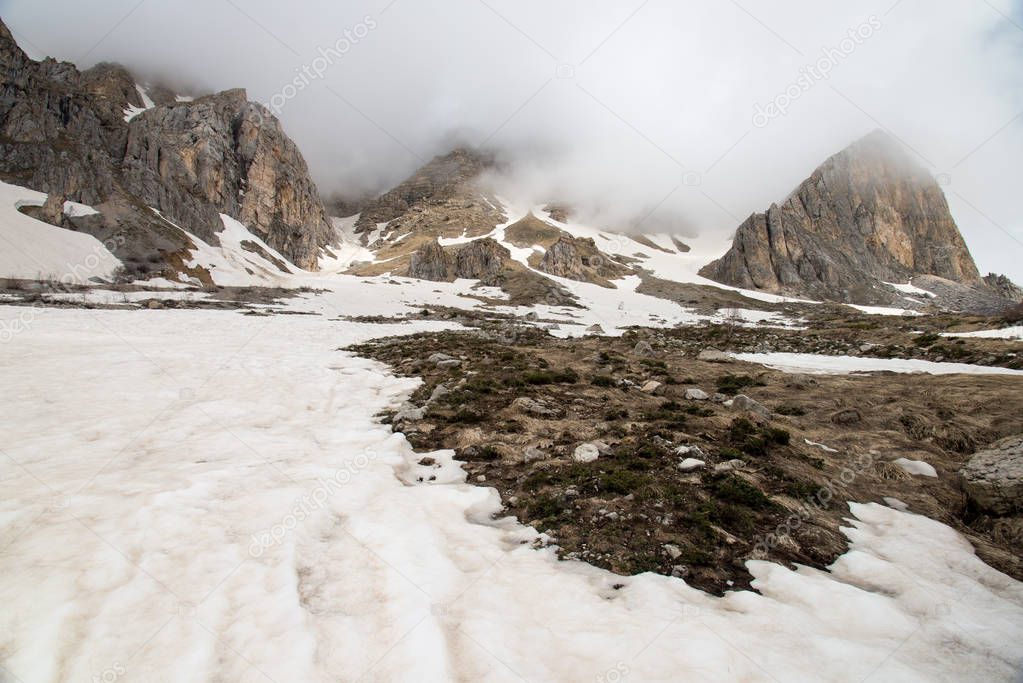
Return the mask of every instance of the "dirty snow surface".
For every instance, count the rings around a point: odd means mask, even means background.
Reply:
[[[97,310],[0,307],[0,320],[14,330],[0,356],[0,413],[4,414],[0,483],[0,605],[0,680],[30,683],[75,680],[132,681],[1009,681],[1023,657],[1023,586],[978,561],[966,540],[938,522],[875,504],[850,506],[850,550],[827,572],[751,563],[760,594],[739,591],[718,599],[656,574],[621,578],[533,546],[537,533],[508,519],[490,520],[499,503],[495,490],[467,485],[450,452],[433,454],[444,465],[436,482],[415,485],[417,457],[403,437],[377,422],[376,413],[404,401],[416,382],[391,376],[382,366],[337,349],[373,337],[439,328],[439,323],[364,325],[321,316],[252,316],[212,310]]]

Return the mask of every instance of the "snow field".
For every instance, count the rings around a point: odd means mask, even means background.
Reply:
[[[743,591],[717,599],[664,576],[619,577],[577,562],[557,562],[551,549],[534,550],[537,533],[508,519],[490,520],[499,503],[495,490],[467,485],[449,450],[432,454],[442,465],[435,483],[417,484],[420,455],[374,415],[405,400],[417,382],[394,377],[378,364],[337,349],[372,337],[441,328],[441,324],[361,325],[315,316],[254,317],[224,311],[40,309],[32,324],[4,343],[0,364],[5,431],[0,462],[1,582],[0,651],[10,679],[31,682],[115,677],[125,681],[229,680],[234,681],[587,681],[591,680],[858,681],[1010,680],[1023,655],[1023,586],[981,563],[958,533],[932,520],[874,504],[851,506],[850,550],[827,572],[751,562],[760,595]],[[10,322],[21,309],[0,306],[0,320]]]

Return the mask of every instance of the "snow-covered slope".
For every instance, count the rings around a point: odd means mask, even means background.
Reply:
[[[493,522],[497,491],[466,485],[450,451],[431,454],[443,465],[437,482],[415,485],[417,454],[374,415],[403,401],[416,384],[336,348],[371,337],[438,328],[439,324],[361,325],[315,316],[256,317],[221,311],[105,311],[0,307],[0,323],[23,323],[0,355],[0,410],[6,422],[0,473],[0,507],[4,550],[0,555],[0,643],[5,677],[26,683],[72,680],[222,681],[860,681],[1011,680],[1023,653],[1023,586],[978,561],[966,540],[938,522],[874,504],[851,507],[850,548],[828,572],[751,563],[760,595],[745,591],[715,599],[673,578],[647,574],[626,579],[531,547],[538,534],[507,519]]]
[[[89,235],[57,227],[30,217],[17,210],[21,206],[41,206],[46,200],[46,194],[0,182],[0,278],[44,279],[68,283],[83,283],[95,278],[108,279],[121,264],[100,241]],[[69,202],[65,206],[65,214],[82,216],[96,212],[90,207]]]

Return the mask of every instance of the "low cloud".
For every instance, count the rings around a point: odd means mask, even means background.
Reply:
[[[521,201],[559,200],[577,205],[587,217],[610,227],[729,233],[749,214],[782,199],[825,158],[874,128],[890,130],[941,182],[980,267],[1023,279],[1023,218],[1017,197],[1023,145],[1023,14],[1020,1],[892,0],[837,4],[802,0],[729,2],[476,0],[278,3],[269,0],[61,1],[7,0],[1,12],[32,56],[51,55],[87,66],[102,60],[120,61],[147,78],[168,80],[208,91],[245,86],[251,98],[271,105],[300,145],[324,194],[360,195],[389,188],[430,157],[458,144],[493,147],[512,169],[501,178],[503,191]]]

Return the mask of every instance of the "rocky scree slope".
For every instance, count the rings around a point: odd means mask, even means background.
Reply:
[[[117,255],[128,262],[158,253],[165,256],[191,247],[189,239],[148,210],[155,207],[166,219],[210,242],[221,228],[220,212],[234,217],[301,268],[315,269],[319,249],[336,239],[302,155],[272,115],[258,104],[247,102],[244,90],[233,90],[187,102],[169,101],[132,116],[125,113],[145,107],[132,76],[123,67],[105,63],[83,72],[71,64],[49,58],[36,62],[23,53],[4,24],[0,21],[0,179],[101,208],[101,216],[71,227],[96,233],[101,239],[115,230],[126,237]]]

